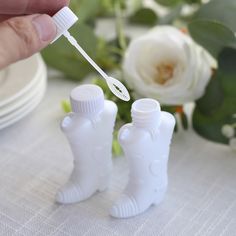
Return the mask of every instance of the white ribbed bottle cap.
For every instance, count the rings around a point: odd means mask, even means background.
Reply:
[[[100,87],[96,85],[89,84],[87,85],[82,85],[75,88],[71,91],[70,98],[72,109],[73,112],[78,113],[84,116],[91,118],[97,115],[103,110],[104,106],[104,95],[103,91]]]
[[[131,111],[132,121],[135,126],[144,128],[155,127],[159,126],[161,114],[161,111],[159,102],[153,99],[147,98],[143,98],[145,99],[140,99],[134,102],[132,105]]]
[[[78,17],[67,7],[64,7],[59,11],[52,17],[55,24],[57,28],[57,35],[55,39],[52,41],[54,42],[61,36],[78,21]]]

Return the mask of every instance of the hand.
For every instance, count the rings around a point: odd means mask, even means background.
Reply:
[[[69,0],[0,0],[0,69],[14,62],[28,57],[40,50],[46,46],[55,38],[56,34],[56,27],[53,22],[50,16],[54,14],[64,6],[68,5]]]

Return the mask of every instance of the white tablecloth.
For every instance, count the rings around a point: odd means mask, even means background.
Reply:
[[[114,158],[114,172],[111,187],[107,191],[97,194],[88,200],[74,205],[59,205],[54,202],[54,197],[59,187],[65,183],[72,169],[72,155],[67,142],[59,127],[63,114],[60,105],[61,100],[68,97],[69,92],[77,84],[58,78],[50,78],[47,93],[42,103],[32,114],[16,124],[0,132],[0,235],[62,235],[100,235],[104,236],[119,235],[184,235],[188,236],[197,235],[236,235],[236,155],[228,147],[207,141],[197,136],[193,131],[183,132],[175,135],[173,140],[169,164],[169,188],[164,202],[157,207],[153,207],[143,214],[134,218],[121,220],[113,219],[108,215],[108,211],[114,201],[120,194],[126,184],[128,171],[125,157]]]

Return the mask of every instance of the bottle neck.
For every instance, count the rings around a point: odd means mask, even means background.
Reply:
[[[158,128],[160,123],[160,119],[159,114],[152,114],[152,116],[143,117],[137,116],[134,114],[130,115],[132,116],[132,122],[135,127],[140,128],[149,128],[147,129],[151,128],[156,129]]]
[[[159,103],[155,100],[151,99],[140,99],[133,103],[131,111],[132,122],[135,127],[139,128],[143,128],[155,133],[157,132],[160,124],[161,118],[161,112]]]

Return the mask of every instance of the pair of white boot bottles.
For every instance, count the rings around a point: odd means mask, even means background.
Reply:
[[[130,173],[128,183],[121,197],[115,202],[109,213],[114,217],[121,218],[131,217],[143,212],[154,204],[158,204],[163,200],[168,184],[167,168],[169,152],[169,148],[175,123],[174,117],[170,114],[165,112],[161,112],[159,103],[155,100],[151,99],[141,99],[134,102],[131,109],[132,123],[124,125],[119,132],[118,138],[121,146],[127,159]],[[72,90],[70,98],[73,112],[66,116],[62,122],[61,127],[68,139],[74,156],[74,169],[67,183],[57,194],[56,198],[57,202],[65,204],[79,202],[89,198],[96,192],[105,190],[108,186],[112,171],[112,135],[117,112],[117,105],[111,101],[104,100],[104,95],[102,89],[95,85],[83,85]]]

